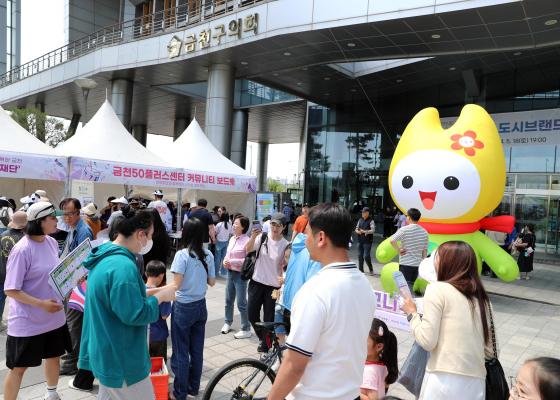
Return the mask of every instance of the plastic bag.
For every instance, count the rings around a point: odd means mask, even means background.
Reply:
[[[419,397],[425,373],[426,367],[429,357],[429,352],[425,351],[416,341],[412,347],[402,368],[401,367],[400,376],[398,382],[406,388],[406,389],[417,397]]]

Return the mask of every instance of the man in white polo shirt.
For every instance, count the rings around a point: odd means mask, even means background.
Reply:
[[[368,280],[348,258],[348,245],[354,227],[349,212],[340,205],[327,203],[313,207],[308,214],[309,221],[305,232],[307,236],[306,245],[312,259],[321,263],[323,268],[303,285],[293,301],[291,317],[291,330],[286,343],[288,348],[269,396],[269,400],[317,400],[321,399],[348,400],[359,398],[365,359],[367,355],[367,338],[375,312],[375,297]]]

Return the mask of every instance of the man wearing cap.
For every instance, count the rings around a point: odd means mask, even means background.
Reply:
[[[302,214],[296,218],[292,231],[292,242],[298,233],[304,233],[308,220],[309,204],[305,203],[302,208]]]
[[[101,222],[97,214],[97,206],[93,203],[88,203],[83,209],[85,217],[85,221],[91,230],[93,235],[93,239],[96,239],[98,233],[101,229]]]
[[[128,205],[129,203],[127,199],[124,196],[122,197],[111,200],[111,204],[113,204],[113,210],[108,220],[107,221],[107,225],[109,229],[110,229],[113,222],[118,216],[122,216],[122,212],[121,209],[124,205]]]
[[[65,223],[69,228],[63,251],[60,257],[64,258],[86,239],[93,240],[93,233],[85,221],[80,217],[81,205],[80,200],[73,198],[66,198],[61,203],[63,211],[63,219]],[[77,370],[77,364],[79,353],[79,346],[81,334],[81,329],[83,313],[73,307],[70,303],[65,313],[72,341],[72,351],[64,355],[61,359],[61,375],[68,375],[74,374]]]
[[[3,289],[6,275],[6,267],[9,254],[14,246],[24,235],[23,229],[27,223],[27,216],[25,212],[22,211],[18,211],[13,214],[11,222],[8,225],[8,229],[0,235],[0,311],[0,321],[3,314],[6,296]],[[3,325],[1,330],[5,329]]]
[[[363,265],[365,260],[371,274],[373,274],[373,268],[371,258],[371,249],[373,241],[373,234],[375,231],[375,224],[370,215],[370,211],[368,207],[364,207],[362,210],[362,214],[356,226],[355,231],[358,236],[359,262],[358,266],[360,271],[364,273]]]
[[[170,209],[167,205],[163,200],[163,193],[160,189],[153,192],[155,200],[149,203],[148,208],[153,208],[157,210],[166,228],[166,231],[169,232],[172,230],[172,217]]]

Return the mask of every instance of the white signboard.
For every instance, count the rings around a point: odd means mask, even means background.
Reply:
[[[502,140],[503,146],[523,146],[546,145],[553,145],[560,144],[560,109],[548,109],[520,112],[491,114]],[[449,128],[456,121],[457,117],[449,117],[441,119],[443,128]]]
[[[86,276],[88,272],[82,264],[89,254],[92,247],[89,239],[86,239],[71,252],[54,268],[50,271],[48,280],[50,285],[59,295],[62,299],[66,299],[73,289],[73,288],[77,286],[79,281]]]
[[[94,203],[94,184],[92,181],[76,180],[72,180],[71,197],[76,198],[81,202],[82,207],[90,203]]]

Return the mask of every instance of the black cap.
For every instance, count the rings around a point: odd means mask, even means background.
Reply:
[[[362,210],[362,212],[369,212],[370,211],[369,207],[363,207]]]

